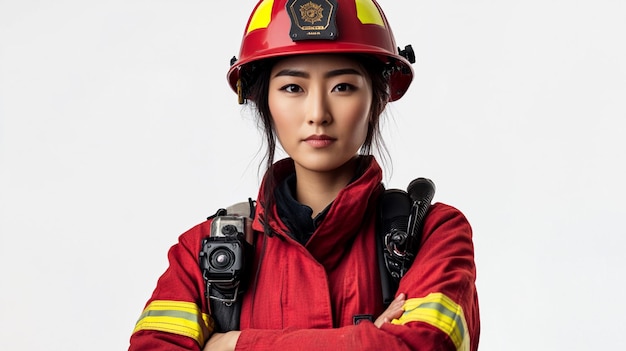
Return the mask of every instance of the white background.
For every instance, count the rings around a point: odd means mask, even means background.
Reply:
[[[219,208],[257,194],[260,139],[251,115],[239,106],[225,79],[230,57],[237,54],[243,28],[255,1],[132,0],[84,1],[0,0],[0,350],[125,350],[135,322],[166,264],[166,252],[181,233]],[[389,107],[385,131],[393,162],[393,174],[388,173],[387,186],[403,188],[416,176],[431,177],[437,184],[436,200],[456,206],[466,214],[474,228],[482,320],[481,351],[626,349],[625,257],[626,173],[624,169],[626,101],[626,2],[619,0],[402,1],[380,0],[401,46],[411,43],[416,51],[415,80],[405,98]]]

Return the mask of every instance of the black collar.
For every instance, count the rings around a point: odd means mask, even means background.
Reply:
[[[278,214],[283,223],[288,227],[290,231],[289,235],[295,240],[304,245],[306,244],[319,224],[321,223],[330,207],[330,204],[321,212],[312,219],[313,210],[308,206],[302,204],[297,201],[294,196],[296,187],[296,178],[295,173],[288,176],[275,190],[275,196]]]
[[[290,232],[289,235],[294,239],[303,245],[305,245],[311,237],[314,232],[323,220],[331,207],[332,202],[322,211],[312,219],[313,210],[308,206],[302,204],[295,199],[296,184],[297,180],[294,172],[286,177],[284,181],[276,187],[274,192],[278,215],[281,220],[288,228]],[[357,179],[364,173],[368,163],[364,157],[359,157],[354,178],[349,182],[351,183]]]

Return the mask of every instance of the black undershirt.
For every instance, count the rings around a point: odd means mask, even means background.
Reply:
[[[303,245],[307,243],[316,229],[325,217],[331,206],[332,202],[322,211],[312,219],[313,210],[309,207],[297,201],[294,195],[296,192],[296,177],[295,173],[288,176],[275,190],[275,197],[278,215],[284,224],[288,227],[290,236]],[[349,183],[351,183],[363,174],[368,163],[362,161],[366,158],[360,157],[357,165],[355,175]]]
[[[315,230],[324,218],[330,207],[330,204],[321,212],[312,219],[313,210],[308,206],[302,204],[297,201],[294,196],[296,187],[296,178],[295,174],[291,174],[285,181],[276,188],[275,193],[278,215],[283,222],[289,229],[289,235],[304,246],[309,240]]]

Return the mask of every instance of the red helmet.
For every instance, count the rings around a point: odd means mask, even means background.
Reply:
[[[254,9],[248,21],[241,44],[239,59],[233,57],[227,78],[232,89],[239,92],[240,72],[246,69],[246,64],[262,59],[301,54],[330,53],[352,53],[369,54],[374,56],[390,67],[391,73],[389,80],[390,94],[390,101],[398,100],[404,95],[412,80],[413,72],[410,64],[416,60],[410,44],[402,51],[396,45],[392,31],[382,10],[375,0],[260,0]]]

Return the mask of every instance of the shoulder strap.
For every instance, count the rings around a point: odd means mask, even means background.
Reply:
[[[202,271],[206,286],[205,294],[211,315],[214,321],[214,330],[217,332],[226,332],[232,330],[240,330],[239,325],[241,309],[241,297],[245,287],[245,278],[249,272],[249,263],[253,249],[251,243],[251,232],[250,223],[255,213],[256,202],[250,198],[245,202],[240,202],[226,208],[219,209],[215,214],[207,218],[215,220],[219,217],[228,218],[240,218],[244,224],[242,229],[243,233],[232,238],[232,240],[220,241],[225,246],[217,249],[210,247],[207,243],[213,235],[203,239],[200,255],[200,268]],[[208,270],[207,266],[211,265],[213,250],[230,250],[230,247],[236,248],[240,248],[243,252],[241,259],[243,259],[243,274],[230,283],[225,285],[216,284],[215,282],[208,279]]]
[[[409,269],[417,254],[422,235],[423,223],[431,203],[435,190],[434,183],[428,178],[417,178],[410,183],[406,191],[395,189],[385,190],[379,201],[379,213],[376,242],[378,253],[378,264],[380,272],[383,300],[384,306],[388,306],[394,299],[400,280]]]
[[[256,201],[251,198],[248,198],[248,201],[236,203],[226,208],[226,214],[234,216],[242,216],[247,217],[253,219],[255,215]]]

